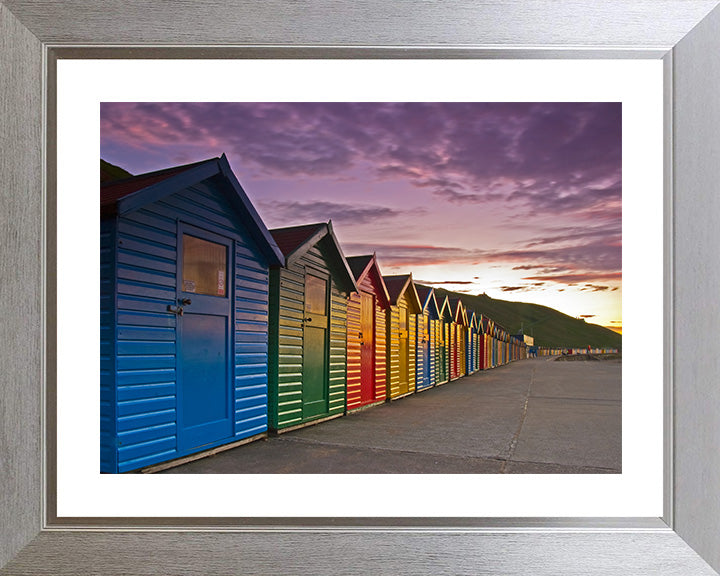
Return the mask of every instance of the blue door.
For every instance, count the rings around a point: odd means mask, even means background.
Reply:
[[[472,342],[473,338],[472,329],[468,328],[467,334],[466,347],[466,373],[469,374],[472,372]]]
[[[430,356],[431,352],[430,340],[429,335],[425,338],[424,345],[424,349],[425,347],[423,358],[424,363],[423,370],[423,386],[428,388],[431,384],[430,372],[431,366],[431,360]]]
[[[180,224],[178,239],[177,303],[174,309],[178,319],[177,326],[178,402],[177,406],[178,448],[180,452],[192,451],[232,436],[232,386],[233,382],[231,366],[232,322],[232,240],[185,224]]]

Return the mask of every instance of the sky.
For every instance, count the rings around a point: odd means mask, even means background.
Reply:
[[[331,220],[346,257],[376,252],[383,274],[412,273],[415,281],[468,294],[485,293],[494,298],[542,304],[590,322],[621,331],[622,257],[621,103],[480,103],[101,103],[101,158],[136,174],[225,155],[238,179],[269,229]]]

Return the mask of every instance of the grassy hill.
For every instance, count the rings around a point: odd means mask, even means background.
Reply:
[[[549,347],[573,347],[584,348],[589,345],[593,347],[622,347],[622,335],[604,327],[571,317],[556,310],[542,305],[493,299],[485,294],[474,296],[452,292],[442,289],[436,288],[435,293],[443,299],[447,295],[460,298],[467,307],[492,319],[512,334],[519,333],[522,326],[524,333],[535,337],[535,345]]]
[[[112,181],[127,178],[133,175],[120,167],[109,163],[101,159],[100,162],[100,182]]]

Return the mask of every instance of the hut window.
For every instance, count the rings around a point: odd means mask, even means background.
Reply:
[[[220,296],[226,296],[227,270],[227,246],[184,234],[183,234],[182,288],[183,292]]]
[[[327,314],[326,306],[327,294],[327,280],[308,274],[306,280],[305,308],[306,312],[323,315]]]

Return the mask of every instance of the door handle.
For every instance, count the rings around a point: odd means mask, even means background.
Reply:
[[[178,306],[168,305],[167,307],[167,311],[175,314],[178,316],[182,316],[184,312],[184,311],[182,306]]]
[[[181,298],[183,299],[178,299],[179,304],[183,306],[191,305],[191,299],[189,298]]]
[[[308,318],[303,318],[302,322],[312,322],[312,318],[310,317],[306,317]]]

